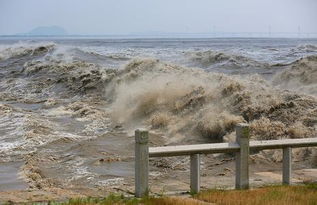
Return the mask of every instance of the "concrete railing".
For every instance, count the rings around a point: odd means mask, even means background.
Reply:
[[[248,124],[238,124],[236,127],[236,143],[219,143],[207,144],[185,145],[175,146],[153,147],[149,147],[148,144],[149,133],[145,130],[135,130],[135,197],[142,197],[148,194],[149,190],[148,180],[149,178],[149,157],[161,157],[184,156],[190,156],[190,189],[192,193],[198,193],[200,190],[200,155],[203,154],[226,153],[236,153],[236,166],[235,185],[236,189],[249,189],[249,152],[252,151],[270,149],[283,149],[283,184],[291,184],[291,165],[292,158],[291,154],[292,152],[291,148],[308,147],[317,146],[317,138],[293,139],[272,140],[262,141],[249,141],[249,128]]]

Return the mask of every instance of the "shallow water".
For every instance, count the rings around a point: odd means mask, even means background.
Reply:
[[[0,182],[1,180],[0,187],[0,191],[4,191],[21,189],[22,190],[28,188],[28,187],[27,183],[23,181],[19,175],[19,170],[20,168],[23,164],[23,162],[9,162],[7,163],[1,163],[0,166]]]

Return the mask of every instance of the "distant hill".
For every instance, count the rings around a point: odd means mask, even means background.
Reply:
[[[32,30],[31,31],[27,33],[19,34],[20,35],[40,36],[62,36],[67,35],[67,31],[63,28],[58,26],[40,26],[42,27],[37,27]]]

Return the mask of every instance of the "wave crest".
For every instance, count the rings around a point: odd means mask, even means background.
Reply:
[[[5,60],[11,58],[16,58],[29,55],[32,56],[34,55],[45,54],[54,49],[56,45],[57,44],[49,42],[47,43],[18,43],[13,45],[7,46],[2,46],[0,49],[0,60]]]
[[[214,51],[209,50],[209,51],[196,52],[192,52],[187,54],[189,58],[194,64],[195,65],[200,67],[207,68],[211,67],[211,66],[215,67],[236,68],[234,69],[240,68],[251,67],[255,67],[253,68],[268,66],[267,64],[258,62],[258,61],[252,59],[244,56],[226,53],[222,52]]]
[[[317,95],[317,55],[311,55],[313,56],[308,56],[300,59],[290,64],[288,68],[279,73],[274,76],[273,82],[274,84],[279,86],[284,89],[288,89],[295,90],[299,92],[304,93],[315,95]]]
[[[208,73],[202,70],[186,68],[175,65],[163,63],[157,60],[147,59],[145,60],[134,60],[117,73],[110,83],[107,94],[113,99],[112,108],[112,116],[118,123],[122,123],[127,127],[133,129],[143,124],[153,129],[163,130],[171,137],[170,142],[177,142],[177,134],[185,135],[187,139],[179,138],[178,140],[196,142],[203,140],[221,141],[232,133],[235,125],[240,122],[255,123],[253,127],[253,137],[261,139],[289,137],[288,127],[298,127],[294,122],[301,122],[303,133],[307,133],[303,138],[317,134],[315,124],[310,119],[317,117],[317,112],[312,113],[308,110],[313,106],[317,106],[317,99],[304,96],[300,96],[288,92],[280,91],[270,86],[267,82],[257,75],[241,77],[215,73]],[[261,125],[276,124],[283,130],[279,136],[274,133],[263,135],[258,134],[263,133]],[[258,120],[264,118],[270,120]],[[313,123],[307,124],[307,120]]]

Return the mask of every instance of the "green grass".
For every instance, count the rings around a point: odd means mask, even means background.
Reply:
[[[175,205],[179,204],[184,205],[199,205],[203,203],[204,202],[197,201],[193,199],[177,197],[159,197],[157,198],[153,197],[149,197],[138,199],[139,198],[129,197],[125,197],[122,195],[116,195],[112,194],[104,198],[84,198],[70,199],[69,201],[65,202],[49,202],[50,205],[136,205],[140,204],[145,205]]]
[[[65,202],[51,202],[48,204],[53,205],[81,205],[85,204],[90,205],[90,204],[103,205],[122,204],[127,205],[133,205],[140,204],[140,202],[148,200],[146,198],[142,199],[132,198],[134,197],[129,198],[122,195],[118,195],[112,194],[104,198],[94,198],[90,197],[86,198],[82,198],[70,199],[69,201]]]
[[[299,205],[304,204],[313,205],[317,205],[317,184],[306,184],[308,185],[288,186],[271,186],[250,190],[231,190],[227,191],[219,190],[211,190],[202,192],[195,196],[195,198],[202,201],[224,205],[234,204],[235,205],[264,205],[268,204],[273,205]]]
[[[118,195],[112,194],[104,198],[85,198],[71,199],[65,202],[50,202],[47,204],[54,205],[126,205],[134,205],[138,204],[147,205],[200,205],[207,202],[222,205],[268,205],[266,204],[275,205],[299,205],[303,204],[312,205],[317,205],[317,184],[305,184],[307,185],[287,186],[266,186],[266,187],[248,190],[217,190],[215,189],[201,192],[198,194],[192,196],[192,198],[174,197],[169,197],[165,196],[159,197],[148,197],[139,199],[132,197],[126,197],[122,195]]]

